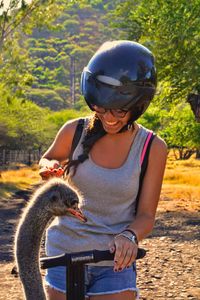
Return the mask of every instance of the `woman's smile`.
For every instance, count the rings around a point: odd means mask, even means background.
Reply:
[[[129,112],[127,113],[125,117],[121,118],[115,118],[108,110],[104,115],[96,113],[101,121],[105,131],[112,134],[118,133],[127,123],[130,117],[131,113]]]
[[[116,125],[118,122],[117,121],[115,122],[111,122],[105,121],[106,124],[110,126]]]

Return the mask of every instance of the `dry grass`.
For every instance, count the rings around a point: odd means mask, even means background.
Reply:
[[[36,183],[40,180],[40,176],[38,174],[38,167],[36,166],[29,167],[23,166],[25,167],[21,167],[17,170],[8,170],[1,172],[0,183],[0,196],[3,197],[7,197],[11,194],[20,189],[25,189]]]
[[[165,183],[172,184],[184,184],[194,186],[200,186],[200,161],[196,159],[193,157],[185,161],[180,161],[174,160],[172,155],[170,153],[169,156],[165,173]]]
[[[200,210],[200,161],[192,157],[190,159],[183,161],[179,161],[175,160],[172,154],[170,152],[168,159],[164,179],[161,196],[161,200],[159,204],[159,208],[161,211],[164,206],[170,210],[184,210],[193,211]]]

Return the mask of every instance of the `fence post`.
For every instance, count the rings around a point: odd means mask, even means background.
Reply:
[[[3,149],[2,162],[3,165],[7,164],[6,163],[6,151],[7,150]]]

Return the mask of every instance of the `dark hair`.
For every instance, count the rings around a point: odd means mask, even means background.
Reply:
[[[86,129],[86,134],[82,143],[83,148],[83,152],[81,155],[80,154],[76,160],[70,159],[67,163],[65,167],[65,174],[68,175],[70,171],[70,170],[73,166],[73,172],[72,176],[74,176],[76,172],[77,168],[79,164],[84,162],[88,157],[90,151],[97,140],[98,140],[106,134],[106,132],[103,128],[102,124],[100,120],[96,114],[95,114],[89,119],[89,123]]]

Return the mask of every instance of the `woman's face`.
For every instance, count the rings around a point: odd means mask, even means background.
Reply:
[[[117,117],[115,113],[115,110],[107,110],[103,113],[98,113],[96,110],[96,113],[98,117],[102,123],[102,125],[105,131],[110,134],[115,134],[119,132],[127,123],[129,120],[131,116],[131,112],[129,111],[125,113],[125,116],[121,117]],[[118,109],[117,112],[119,111]]]

